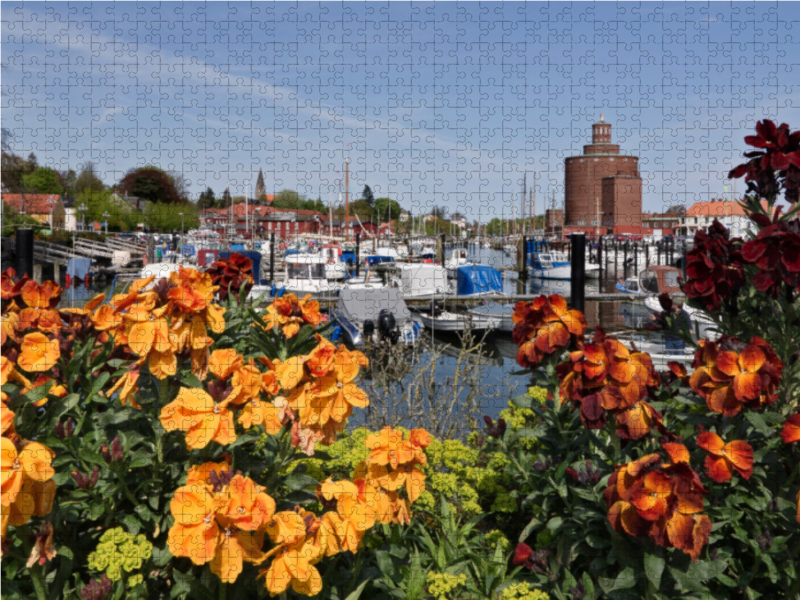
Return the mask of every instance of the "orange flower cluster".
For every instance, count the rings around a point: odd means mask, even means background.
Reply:
[[[354,480],[369,498],[376,511],[376,518],[383,523],[395,522],[401,524],[409,524],[411,515],[410,505],[418,499],[425,489],[425,475],[421,468],[428,464],[424,450],[432,441],[431,435],[423,429],[412,429],[406,439],[401,431],[386,427],[379,432],[368,436],[366,440],[366,446],[370,453],[368,459],[360,463],[353,472]]]
[[[567,348],[571,345],[577,345],[581,341],[587,325],[584,315],[580,311],[568,309],[566,300],[562,296],[552,295],[548,297],[542,295],[530,303],[520,302],[516,304],[512,318],[514,323],[513,338],[518,347],[517,362],[524,368],[536,368],[546,356]]]
[[[267,309],[266,314],[263,318],[265,330],[270,331],[276,327],[281,329],[285,337],[290,338],[296,335],[304,324],[315,326],[319,325],[322,321],[318,302],[310,300],[310,295],[306,295],[301,301],[295,294],[286,294],[280,298],[276,298]]]
[[[337,432],[342,431],[354,407],[366,408],[369,403],[366,393],[354,383],[361,368],[368,366],[368,360],[364,354],[358,351],[349,351],[344,345],[337,347],[321,336],[316,334],[317,346],[309,354],[293,357],[285,361],[275,361],[269,365],[273,368],[279,385],[284,391],[286,398],[276,403],[293,422],[292,434],[295,445],[300,445],[306,454],[312,455],[317,442],[329,445],[335,441]]]
[[[684,445],[677,443],[667,443],[662,446],[670,458],[670,463],[663,464],[660,454],[649,454],[633,462],[617,467],[603,495],[609,509],[608,519],[614,529],[638,537],[649,537],[654,543],[665,548],[674,547],[686,552],[696,563],[703,545],[707,544],[711,528],[711,522],[708,516],[700,513],[704,510],[703,494],[707,493],[698,476],[689,465],[689,453]]]
[[[4,540],[8,525],[20,526],[29,522],[32,516],[45,516],[52,510],[56,489],[56,485],[52,478],[55,472],[51,464],[55,455],[53,451],[40,443],[24,440],[15,433],[13,423],[14,413],[2,402],[0,409],[2,416],[2,437],[0,441],[0,508],[2,509],[0,523],[0,535]]]
[[[170,509],[175,521],[168,534],[168,547],[173,556],[188,557],[194,564],[201,565],[211,562],[210,568],[223,582],[230,583],[234,582],[243,569],[243,562],[257,563],[263,559],[261,550],[265,533],[269,530],[275,516],[275,502],[265,489],[238,473],[234,473],[229,464],[224,463],[208,463],[190,468],[185,485],[177,490],[170,504]]]
[[[667,434],[662,422],[662,415],[644,400],[648,387],[655,387],[660,382],[648,353],[631,352],[617,340],[606,336],[603,330],[598,327],[591,343],[585,344],[582,349],[570,353],[568,360],[558,365],[555,370],[561,380],[560,393],[562,401],[572,402],[579,408],[584,426],[591,429],[604,428],[606,421],[606,411],[616,416],[617,436],[626,439],[640,439],[655,427],[663,434]]]
[[[700,341],[701,349],[696,353],[692,366],[696,369],[689,380],[692,390],[705,400],[709,409],[726,417],[731,417],[740,413],[743,407],[757,409],[771,405],[775,401],[783,364],[766,341],[758,337],[753,337],[748,345],[734,338],[723,336],[716,342]]]
[[[745,479],[749,479],[753,472],[753,460],[754,456],[752,447],[745,441],[732,441],[727,444],[714,432],[703,432],[698,435],[698,446],[710,453],[705,460],[706,473],[716,482],[721,483],[731,480],[734,469]]]

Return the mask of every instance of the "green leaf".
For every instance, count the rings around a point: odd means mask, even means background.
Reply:
[[[659,589],[665,565],[665,559],[662,557],[655,554],[645,553],[644,560],[645,573],[648,579],[654,586],[656,591]]]
[[[609,593],[615,590],[632,588],[636,582],[636,577],[634,569],[632,567],[628,567],[619,574],[615,580],[607,579],[601,577],[599,581],[601,586],[606,593]]]
[[[133,515],[128,513],[118,516],[119,521],[127,528],[129,533],[133,535],[137,535],[142,527],[141,522]]]
[[[521,408],[530,409],[533,398],[527,395],[522,395],[514,397],[509,401],[516,407]]]
[[[190,373],[185,373],[180,380],[182,384],[189,388],[202,388],[203,384],[194,374]]]
[[[93,383],[89,397],[92,398],[101,391],[110,378],[110,374],[107,372],[102,372]]]
[[[518,541],[521,543],[525,541],[533,530],[540,524],[540,522],[537,517],[533,517],[526,527],[524,528],[519,537]]]
[[[306,488],[319,485],[319,482],[311,477],[306,475],[293,472],[284,479],[283,482],[291,491],[298,491],[306,489]]]
[[[595,588],[591,577],[588,573],[584,572],[581,579],[582,579],[583,585],[586,592],[586,596],[587,600],[592,600],[595,596]]]
[[[366,580],[361,583],[362,584],[346,597],[345,600],[358,600],[360,597],[364,589],[369,582],[369,580]]]

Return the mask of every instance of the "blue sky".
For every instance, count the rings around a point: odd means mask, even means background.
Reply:
[[[558,203],[563,197],[564,157],[580,154],[602,112],[624,152],[640,156],[645,211],[721,196],[727,170],[740,161],[744,138],[758,119],[772,118],[800,129],[800,34],[800,6],[796,3],[382,3],[2,3],[2,126],[11,130],[16,153],[36,152],[40,162],[63,170],[93,159],[109,185],[130,168],[148,163],[183,172],[194,195],[210,185],[218,194],[229,185],[234,196],[244,192],[261,167],[269,193],[288,187],[327,201],[329,189],[335,192],[345,156],[351,159],[351,192],[359,194],[365,183],[417,213],[441,204],[480,220],[518,212],[523,172],[537,173],[537,205],[555,189]]]

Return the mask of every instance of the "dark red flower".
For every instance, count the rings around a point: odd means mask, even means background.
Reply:
[[[757,266],[759,271],[753,279],[754,286],[760,291],[767,293],[774,298],[778,297],[784,282],[792,288],[800,288],[800,220],[778,221],[779,213],[771,223],[764,215],[753,216],[753,220],[762,227],[756,238],[744,244],[741,255],[745,262]]]
[[[707,232],[699,229],[696,235],[693,249],[687,255],[687,280],[683,290],[687,296],[697,301],[707,310],[716,312],[720,310],[722,301],[735,298],[745,281],[741,254],[739,250],[741,239],[731,240],[728,229],[715,220]]]
[[[240,288],[243,284],[247,284],[247,292],[251,288],[254,283],[252,272],[252,262],[250,258],[237,253],[233,253],[226,259],[215,261],[207,271],[211,275],[213,286],[219,286],[218,294],[220,301],[224,301],[230,291],[234,296],[238,296]]]
[[[752,189],[763,197],[772,197],[778,192],[778,184],[783,183],[787,201],[793,203],[797,201],[800,190],[800,130],[790,133],[789,126],[784,123],[777,127],[771,119],[757,122],[755,136],[745,136],[745,142],[759,150],[745,153],[744,156],[750,160],[734,168],[729,174],[730,179],[745,176]]]

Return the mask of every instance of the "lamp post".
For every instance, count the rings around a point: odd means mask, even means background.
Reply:
[[[105,229],[105,233],[107,236],[108,232],[108,219],[109,213],[105,212],[104,211],[103,217],[104,217]]]

